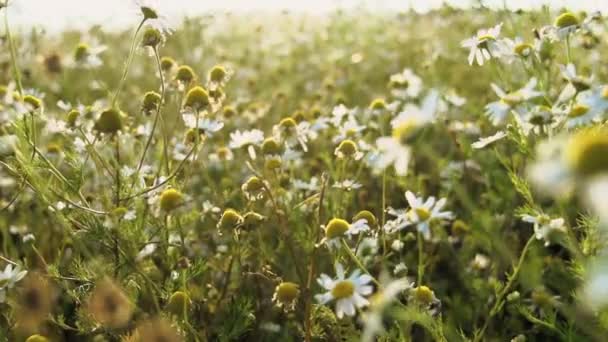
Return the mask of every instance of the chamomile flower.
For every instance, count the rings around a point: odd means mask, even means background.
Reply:
[[[14,287],[17,282],[24,278],[27,273],[27,271],[21,269],[17,264],[14,268],[12,264],[8,264],[2,272],[0,272],[0,303],[4,302],[6,298],[6,291]]]
[[[570,106],[565,108],[566,109],[558,114],[563,114],[563,118],[566,127],[570,129],[575,127],[587,125],[592,123],[599,119],[600,113],[597,109],[587,104],[587,99],[582,95],[580,100]]]
[[[500,131],[495,134],[491,136],[485,137],[480,138],[477,142],[474,142],[471,146],[475,149],[482,149],[491,144],[504,138],[508,135],[505,131]]]
[[[166,16],[163,15],[160,6],[160,0],[134,0],[134,4],[136,11],[140,15],[147,25],[155,28],[164,34],[172,33],[172,29]]]
[[[495,126],[503,124],[507,119],[509,113],[514,112],[518,114],[523,114],[525,111],[525,103],[530,100],[542,95],[542,92],[535,90],[538,82],[536,78],[532,78],[524,87],[514,92],[508,93],[495,84],[491,84],[492,89],[500,99],[499,100],[486,105],[486,114]]]
[[[299,145],[305,153],[308,150],[307,145],[308,141],[311,136],[314,137],[316,133],[310,130],[310,122],[304,121],[297,123],[292,117],[288,117],[281,120],[278,124],[273,127],[273,135],[277,141],[281,141],[288,147],[293,148]]]
[[[319,244],[325,243],[329,249],[339,248],[342,239],[346,237],[351,237],[358,234],[368,232],[370,229],[369,225],[365,219],[361,219],[351,223],[345,220],[338,218],[332,218],[325,226],[321,226],[325,233],[324,237]]]
[[[331,113],[331,116],[330,121],[335,127],[339,127],[342,123],[344,119],[353,116],[356,111],[356,109],[350,109],[343,104],[339,104],[338,106],[334,107]]]
[[[406,174],[411,156],[411,150],[409,143],[415,136],[420,128],[434,120],[439,98],[439,94],[435,91],[431,91],[425,98],[421,107],[411,104],[406,106],[402,112],[397,115],[391,122],[393,133],[391,137],[381,137],[376,140],[377,153],[371,154],[370,159],[367,161],[376,169],[383,170],[392,165],[396,173],[401,176]]]
[[[215,133],[219,131],[224,127],[224,123],[220,121],[215,120],[205,117],[199,117],[197,122],[197,114],[187,113],[182,115],[183,119],[186,127],[190,128],[194,128],[198,126],[198,131],[208,136],[212,136]]]
[[[544,240],[546,246],[558,242],[565,232],[566,232],[565,221],[563,218],[559,218],[551,219],[548,215],[540,214],[535,216],[529,215],[523,215],[522,220],[526,222],[534,224],[534,230],[535,236],[537,240]]]
[[[389,85],[391,89],[391,93],[397,98],[402,99],[414,98],[418,97],[422,90],[423,86],[423,82],[421,78],[417,75],[410,68],[406,68],[401,72],[390,76]]]
[[[437,221],[448,220],[453,218],[452,212],[442,210],[448,200],[444,198],[437,200],[432,196],[425,200],[421,197],[416,197],[410,190],[405,193],[406,199],[410,207],[407,211],[401,210],[399,211],[389,210],[389,214],[396,216],[396,224],[383,227],[389,234],[400,230],[408,226],[415,225],[417,230],[428,240],[431,234],[430,227],[431,222]]]
[[[96,40],[92,40],[91,43],[85,43],[83,42],[77,45],[73,53],[73,58],[72,62],[75,67],[86,68],[95,68],[100,66],[104,63],[101,59],[101,54],[107,50],[107,46],[99,44]]]
[[[583,76],[578,74],[575,65],[571,63],[565,65],[559,65],[560,70],[562,78],[568,82],[566,86],[559,95],[558,102],[563,103],[567,102],[579,93],[584,91],[590,89],[593,83],[594,79],[593,75],[589,76]]]
[[[577,30],[580,26],[580,20],[574,13],[570,12],[564,12],[555,19],[553,26],[555,33],[558,38],[563,40],[569,35]]]
[[[595,178],[608,174],[608,135],[604,127],[582,129],[571,135],[562,134],[543,142],[538,145],[536,162],[528,168],[528,176],[532,182],[540,190],[554,196],[564,196],[569,194],[577,188],[584,189],[586,184],[591,184]]]
[[[229,147],[232,149],[247,148],[247,150],[251,159],[255,160],[256,158],[255,146],[261,144],[264,140],[264,134],[262,131],[255,129],[252,130],[244,131],[237,130],[231,133],[230,134],[230,138]]]
[[[355,117],[349,116],[346,121],[343,122],[338,128],[338,134],[331,140],[335,143],[339,143],[347,139],[360,138],[361,134],[367,127],[358,123]]]
[[[362,187],[362,184],[350,179],[346,179],[344,180],[335,182],[332,187],[334,188],[341,189],[348,191],[354,190],[358,189]]]
[[[482,29],[478,31],[476,35],[461,42],[461,47],[469,49],[468,61],[469,65],[473,65],[475,61],[478,65],[482,66],[485,61],[498,57],[500,54],[501,50],[497,40],[501,31],[502,23],[488,29]]]
[[[398,300],[398,296],[414,286],[407,278],[401,278],[399,279],[382,281],[382,285],[378,291],[370,299],[370,303],[369,310],[363,314],[362,321],[364,325],[364,329],[362,337],[362,342],[370,342],[375,341],[375,336],[385,331],[383,323],[383,317],[387,308],[392,304]]]
[[[535,50],[533,45],[524,41],[521,37],[517,37],[513,40],[509,38],[500,39],[499,43],[500,47],[502,51],[499,57],[503,60],[508,64],[510,64],[519,59],[526,59],[534,54]]]
[[[311,178],[308,182],[298,179],[293,179],[292,181],[292,185],[294,189],[301,190],[309,191],[310,192],[319,190],[320,186],[318,177],[311,177]]]
[[[439,93],[435,90],[431,90],[423,100],[421,107],[413,104],[407,104],[399,114],[395,118],[391,120],[391,125],[394,129],[407,122],[413,122],[418,126],[429,123],[435,119],[440,100]]]
[[[369,296],[373,291],[373,287],[368,284],[372,281],[372,277],[366,274],[361,274],[361,271],[357,270],[353,271],[349,277],[345,278],[344,269],[342,265],[337,263],[335,267],[336,271],[336,280],[323,273],[316,281],[328,292],[314,296],[320,304],[326,304],[332,301],[336,302],[335,307],[336,315],[340,320],[345,315],[350,316],[354,316],[357,308],[366,307],[369,303],[365,296]]]

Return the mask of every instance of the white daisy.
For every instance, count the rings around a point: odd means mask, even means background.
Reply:
[[[558,242],[560,236],[566,232],[565,221],[563,218],[559,218],[551,219],[548,215],[540,214],[535,216],[527,215],[522,215],[522,220],[526,222],[534,224],[534,229],[536,240],[545,240],[545,246],[549,246],[550,244]]]
[[[80,43],[76,48],[74,52],[73,59],[73,65],[77,67],[84,68],[95,68],[100,66],[104,63],[101,58],[101,54],[107,50],[107,46],[103,45],[99,43],[93,38],[90,43]]]
[[[508,135],[505,131],[500,131],[495,134],[491,136],[485,137],[481,137],[478,141],[473,143],[471,146],[475,149],[480,149],[484,148],[489,145],[504,138]]]
[[[234,132],[230,133],[230,140],[229,147],[232,149],[236,149],[246,147],[251,158],[252,159],[256,159],[256,154],[254,146],[258,145],[263,142],[264,138],[264,133],[256,128],[252,130],[242,132],[238,130]]]
[[[498,37],[500,34],[502,23],[492,28],[479,30],[475,36],[461,42],[461,47],[470,49],[468,60],[469,65],[473,65],[474,62],[481,66],[485,61],[499,56],[500,52],[500,48],[497,42]]]
[[[338,134],[331,140],[335,143],[338,143],[344,140],[348,139],[361,138],[361,132],[367,127],[364,125],[360,125],[354,117],[349,116],[346,121],[341,124],[338,128]]]
[[[421,197],[417,197],[410,191],[404,193],[410,207],[402,218],[402,210],[398,215],[397,219],[400,220],[401,225],[394,227],[389,227],[387,232],[391,233],[411,225],[416,225],[417,230],[427,239],[431,237],[430,224],[433,221],[453,219],[453,214],[449,211],[441,211],[447,201],[445,198],[436,201],[435,197],[431,196],[426,201]]]
[[[354,316],[356,312],[356,308],[361,308],[366,306],[370,303],[364,298],[373,292],[373,287],[368,284],[372,281],[372,277],[366,274],[361,274],[361,271],[357,270],[353,271],[349,278],[345,278],[344,270],[341,264],[336,264],[336,279],[331,278],[325,274],[321,274],[317,281],[327,292],[315,296],[315,299],[321,304],[326,304],[334,300],[337,302],[335,308],[337,317],[340,319],[345,315],[350,316]]]
[[[401,112],[391,121],[391,125],[394,129],[407,122],[413,122],[417,125],[421,125],[432,122],[435,118],[440,100],[439,93],[435,90],[431,90],[424,99],[420,107],[413,104],[407,104]]]
[[[294,189],[310,191],[316,191],[318,190],[320,186],[319,181],[317,177],[312,177],[309,182],[306,182],[302,180],[298,179],[293,179],[292,181],[292,185]]]
[[[558,102],[564,103],[572,99],[577,93],[590,89],[593,83],[594,79],[593,75],[588,77],[586,76],[579,75],[574,64],[571,63],[566,65],[559,65],[560,70],[562,78],[568,82],[567,86],[563,89],[558,98]]]
[[[492,89],[500,99],[497,101],[487,104],[485,108],[486,110],[486,114],[490,119],[494,125],[498,126],[506,121],[508,114],[512,111],[519,114],[523,114],[526,110],[523,106],[525,102],[542,95],[542,92],[535,90],[538,82],[536,78],[532,78],[524,87],[514,92],[508,93],[495,84],[491,84]]]
[[[160,0],[134,0],[134,4],[138,13],[145,22],[147,24],[155,28],[160,31],[163,35],[171,33],[172,29],[168,21],[167,17],[163,15],[160,6]]]
[[[344,119],[348,117],[353,116],[356,111],[356,109],[351,109],[347,108],[344,104],[339,104],[339,105],[333,108],[331,115],[330,121],[335,127],[339,127]]]
[[[388,307],[397,300],[397,297],[405,291],[413,287],[413,283],[406,278],[401,278],[394,280],[382,281],[382,285],[378,292],[373,296],[371,301],[370,310],[363,315],[362,320],[364,325],[364,329],[361,340],[364,342],[371,342],[376,340],[375,336],[385,331],[383,323],[383,318],[387,307]]]
[[[329,249],[339,248],[341,244],[341,240],[346,237],[349,237],[370,231],[371,228],[365,219],[359,219],[352,223],[348,223],[345,219],[334,218],[329,221],[327,225],[320,227],[325,231],[325,235],[318,245],[326,244]]]
[[[422,90],[423,84],[422,79],[417,75],[410,69],[406,67],[402,72],[395,74],[391,75],[390,82],[393,87],[392,92],[393,96],[403,99],[411,98],[415,98],[419,95]]]
[[[590,124],[596,121],[600,118],[601,111],[597,107],[593,107],[589,99],[590,92],[584,92],[579,95],[579,100],[563,110],[557,113],[563,116],[563,119],[565,123],[565,127],[569,129]]]
[[[6,298],[6,291],[14,287],[17,282],[24,278],[27,273],[28,272],[22,269],[17,265],[14,269],[12,264],[9,264],[5,267],[4,271],[0,272],[0,303],[4,302]]]
[[[198,122],[198,130],[209,136],[211,136],[215,133],[222,129],[224,126],[223,122],[204,117],[202,118],[199,117]],[[191,113],[187,113],[182,115],[184,122],[186,127],[191,128],[195,128],[197,125],[196,115]]]
[[[358,189],[362,187],[362,184],[350,179],[346,179],[342,181],[338,181],[333,184],[333,188],[342,189],[348,191],[350,191],[354,189]]]

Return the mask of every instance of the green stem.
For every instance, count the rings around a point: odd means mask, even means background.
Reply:
[[[568,33],[566,37],[565,43],[566,49],[567,62],[568,64],[571,63],[571,57],[570,40],[570,34]]]
[[[5,27],[6,35],[8,40],[11,60],[11,67],[13,70],[14,77],[17,85],[17,89],[21,98],[23,95],[23,90],[20,71],[17,64],[17,60],[15,46],[11,33],[9,24],[8,19],[8,10],[9,9],[5,8]]]
[[[418,259],[417,280],[417,284],[418,286],[422,285],[422,283],[424,272],[424,253],[423,249],[424,247],[424,243],[422,233],[418,232],[417,235]]]
[[[115,106],[118,96],[124,86],[132,60],[134,55],[136,39],[139,32],[143,26],[143,25],[148,18],[144,18],[140,23],[137,28],[133,36],[126,65],[118,87],[112,99],[111,103],[111,107]]]
[[[367,274],[371,277],[373,282],[379,287],[381,286],[379,282],[376,279],[367,269],[353,252],[348,245],[346,241],[342,237],[341,241],[344,248],[349,256],[352,260],[363,272]]]
[[[147,140],[139,162],[130,188],[129,195],[139,177],[139,174],[144,163],[147,152],[148,151],[154,136],[161,114],[162,105],[165,97],[165,85],[163,72],[162,72],[160,60],[157,48],[154,48],[154,53],[158,68],[161,80],[161,98],[157,107],[153,124],[150,134]],[[164,137],[164,145],[165,143],[164,151],[165,155],[164,156],[166,162],[168,157],[166,150],[166,137]]]
[[[497,296],[494,304],[490,311],[486,320],[482,327],[475,336],[473,340],[474,342],[478,342],[483,340],[484,335],[492,318],[500,311],[503,306],[505,297],[507,296],[512,287],[515,282],[520,271],[528,251],[532,243],[535,239],[535,235],[532,235],[524,247],[522,251],[517,264],[514,268],[512,275],[508,277],[507,283],[502,289]]]

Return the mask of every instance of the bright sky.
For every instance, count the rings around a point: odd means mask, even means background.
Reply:
[[[10,8],[11,23],[23,27],[30,27],[34,25],[39,25],[51,30],[67,28],[82,28],[94,24],[107,24],[113,27],[120,27],[133,24],[133,0],[9,0]],[[426,10],[439,5],[445,0],[264,0],[158,0],[166,15],[178,21],[184,15],[194,15],[208,11],[219,10],[242,11],[262,10],[267,11],[289,9],[296,11],[319,12],[324,12],[339,8],[351,8],[359,6],[374,10],[404,10],[411,6],[419,10]],[[506,0],[510,7],[517,8],[535,7],[548,2],[555,7],[566,7],[574,9],[600,10],[605,14],[608,10],[608,0]],[[447,0],[449,3],[460,6],[471,4],[474,0]],[[484,0],[485,3],[497,6],[502,6],[504,0]]]

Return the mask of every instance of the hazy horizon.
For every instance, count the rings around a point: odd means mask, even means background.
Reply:
[[[102,1],[60,0],[51,1],[45,0],[12,0],[10,6],[10,18],[11,24],[23,28],[38,26],[51,30],[59,30],[71,28],[77,29],[96,24],[103,24],[107,27],[124,27],[133,23],[133,17],[135,10],[131,0],[106,0]],[[294,2],[287,2],[279,0],[225,0],[221,2],[221,6],[211,2],[194,0],[180,0],[164,1],[160,0],[161,7],[169,18],[177,21],[185,16],[193,16],[207,12],[222,11],[240,12],[259,11],[279,11],[284,9],[299,12],[325,13],[339,8],[350,9],[361,7],[373,11],[414,9],[424,11],[434,8],[445,2],[457,6],[466,6],[477,2],[470,0],[429,0],[425,2],[410,0],[313,0]],[[608,10],[608,3],[604,0],[559,0],[555,1],[539,0],[509,0],[507,5],[513,8],[534,8],[548,3],[553,7],[566,7],[576,10]],[[503,7],[503,0],[487,0],[483,2],[489,6]]]

